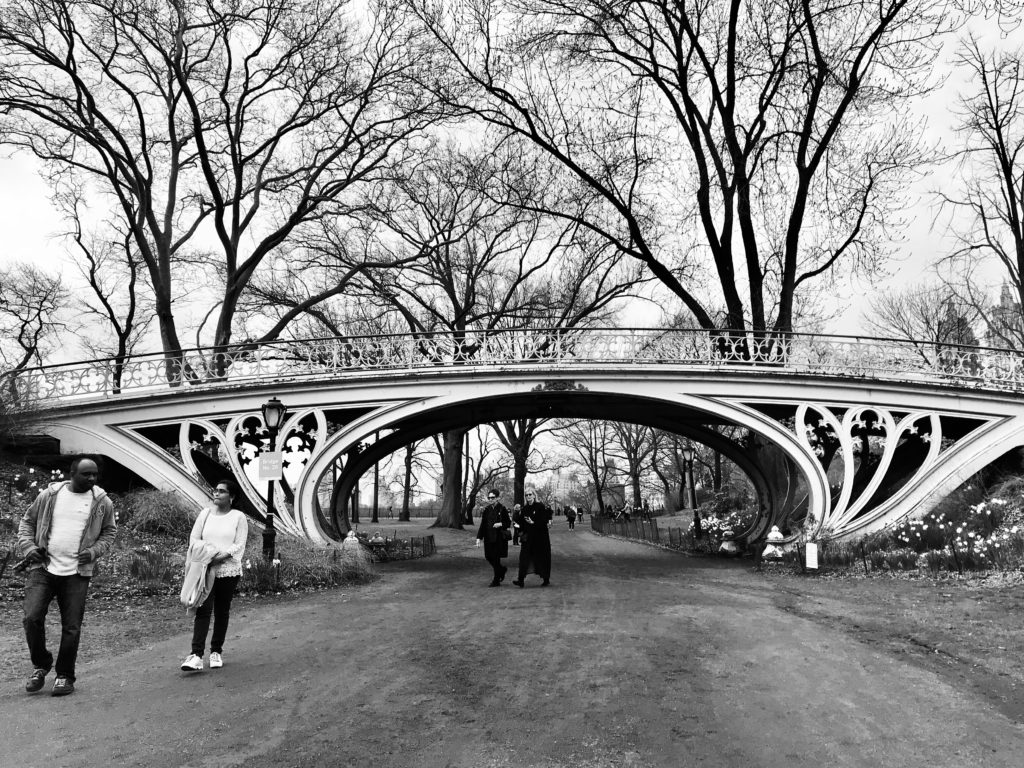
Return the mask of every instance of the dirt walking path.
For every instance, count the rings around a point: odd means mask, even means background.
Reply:
[[[907,659],[777,605],[764,581],[742,564],[699,559],[561,528],[553,534],[554,569],[549,589],[532,575],[524,588],[487,589],[488,569],[469,532],[457,534],[431,559],[382,565],[382,580],[368,587],[309,596],[268,606],[243,605],[233,617],[223,668],[188,677],[176,669],[189,643],[184,633],[80,667],[78,689],[72,697],[28,696],[9,684],[0,694],[0,764],[24,768],[231,766],[531,767],[718,766],[1010,767],[1020,767],[1024,730],[981,696],[953,687],[942,677]]]

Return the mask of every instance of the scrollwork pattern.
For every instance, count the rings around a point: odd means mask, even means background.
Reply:
[[[1024,356],[1016,351],[901,340],[800,334],[771,334],[683,329],[528,329],[325,338],[241,344],[227,348],[188,350],[173,356],[161,354],[138,355],[123,361],[103,360],[28,369],[11,374],[0,383],[16,405],[52,401],[101,399],[158,393],[184,387],[208,389],[250,382],[332,378],[343,372],[384,371],[398,373],[425,368],[516,366],[556,367],[635,364],[681,368],[733,369],[753,374],[776,373],[927,383],[1000,391],[1024,392]]]

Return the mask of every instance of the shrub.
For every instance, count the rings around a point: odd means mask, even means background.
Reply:
[[[369,583],[377,577],[364,563],[355,564],[348,558],[344,556],[340,547],[317,547],[306,541],[279,535],[277,539],[277,559],[268,563],[262,556],[261,532],[250,525],[246,551],[243,557],[243,575],[239,587],[241,592],[269,593],[299,588],[320,588],[344,585]]]
[[[754,504],[751,492],[748,486],[742,485],[730,486],[716,492],[698,505],[702,517],[708,517],[722,518],[736,513],[747,514]]]
[[[115,506],[119,524],[135,532],[164,535],[186,540],[198,513],[190,504],[174,493],[151,490],[137,490],[124,495]]]
[[[180,580],[182,568],[180,558],[171,557],[162,552],[146,546],[131,553],[128,559],[128,571],[133,577],[144,585],[158,587],[162,590],[167,586],[174,584]]]

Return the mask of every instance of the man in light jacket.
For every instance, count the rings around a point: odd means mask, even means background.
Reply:
[[[74,693],[75,667],[88,587],[98,559],[107,553],[116,536],[116,524],[112,502],[105,492],[96,485],[99,473],[96,461],[87,457],[76,457],[70,466],[70,480],[52,484],[38,495],[21,520],[18,533],[18,548],[27,562],[23,625],[34,670],[25,686],[27,692],[34,693],[43,688],[46,676],[54,664],[53,654],[46,648],[45,619],[50,603],[56,598],[60,609],[62,632],[55,668],[56,676],[51,695],[62,696]]]

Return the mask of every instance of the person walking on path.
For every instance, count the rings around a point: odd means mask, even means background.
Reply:
[[[61,618],[61,637],[55,666],[56,678],[51,692],[54,697],[73,694],[76,678],[75,669],[89,584],[98,560],[107,553],[116,536],[116,522],[111,500],[97,484],[99,470],[97,462],[87,457],[76,457],[70,465],[70,480],[51,485],[39,494],[22,518],[18,531],[18,547],[27,565],[23,624],[27,643],[34,670],[25,686],[26,692],[35,693],[44,687],[46,675],[54,665],[54,659],[46,644],[45,621],[50,604],[56,598]]]
[[[575,508],[571,504],[565,508],[565,515],[568,523],[568,527],[570,531],[574,530],[577,516]]]
[[[213,632],[210,641],[210,669],[223,667],[223,647],[229,622],[231,602],[242,573],[241,557],[245,550],[248,528],[244,513],[232,507],[239,490],[233,481],[227,480],[219,482],[213,492],[213,506],[204,510],[197,519],[190,534],[190,547],[210,544],[218,550],[210,561],[215,577],[212,588],[203,603],[196,609],[190,655],[181,663],[181,670],[191,672],[203,671],[203,657],[212,614],[213,618]]]
[[[522,504],[515,503],[512,510],[513,529],[512,544],[515,546],[520,546],[521,528],[518,520],[521,515]]]
[[[518,521],[521,528],[521,546],[517,579],[512,583],[522,589],[525,585],[525,576],[532,571],[542,577],[542,586],[550,586],[551,556],[550,538],[548,528],[552,518],[552,510],[538,499],[535,491],[530,491],[525,494],[525,501],[520,512]]]
[[[500,492],[493,488],[487,494],[488,503],[481,515],[481,520],[477,535],[476,546],[483,544],[485,557],[493,570],[493,577],[489,587],[499,587],[509,569],[501,563],[501,558],[508,556],[508,540],[511,535],[511,519],[508,511],[499,500]]]

